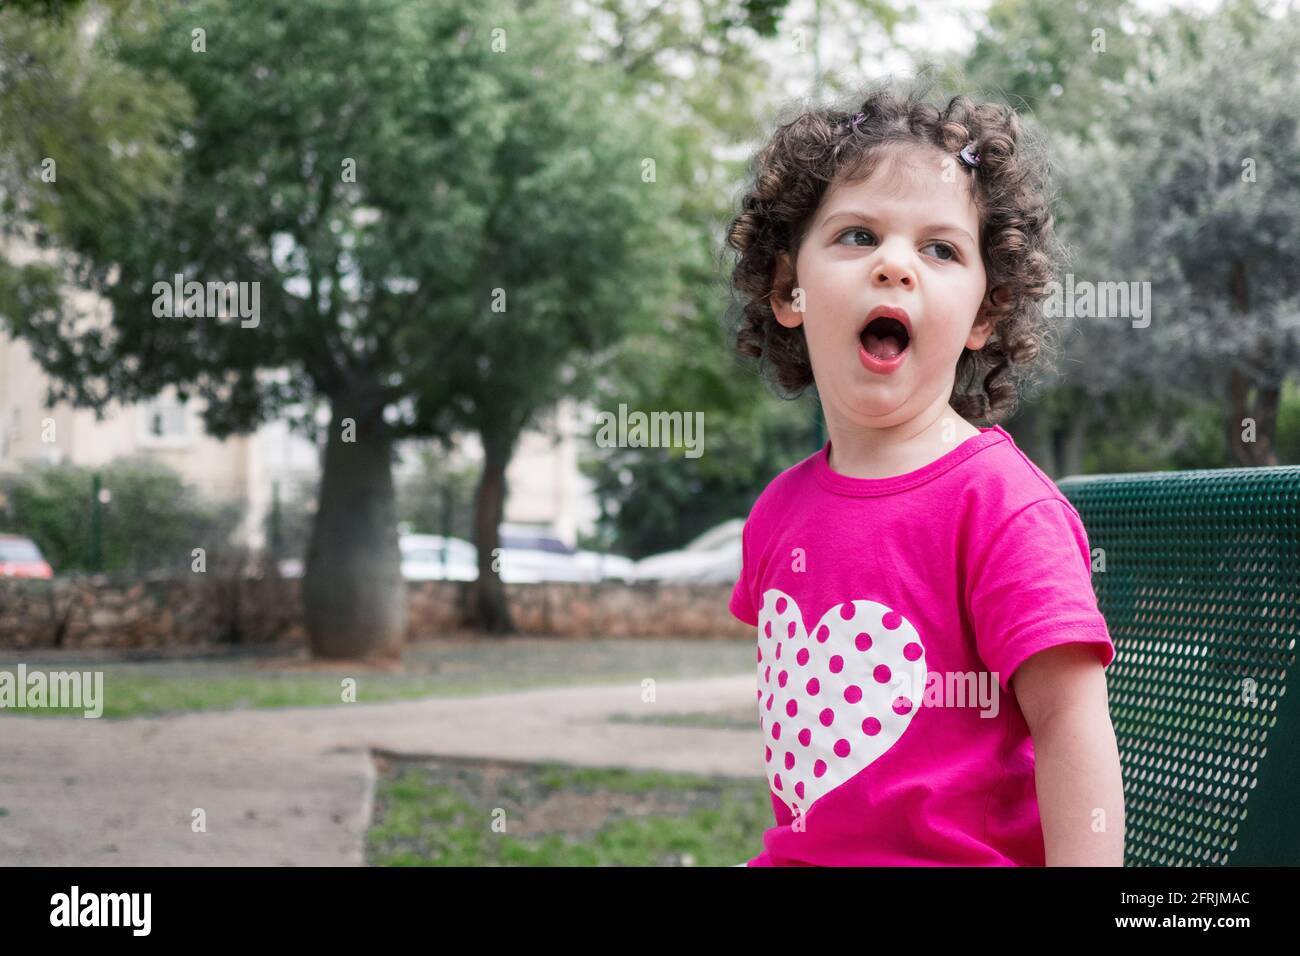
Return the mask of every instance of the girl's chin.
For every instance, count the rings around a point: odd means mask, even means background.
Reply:
[[[844,409],[843,418],[850,423],[867,427],[885,427],[894,424],[899,412],[907,402],[908,394],[891,382],[886,384],[876,383],[855,386],[846,397],[848,407]]]

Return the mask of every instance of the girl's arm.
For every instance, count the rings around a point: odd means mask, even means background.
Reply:
[[[1048,866],[1123,866],[1124,820],[1123,790],[1118,749],[1109,713],[1105,675],[1094,647],[1077,643],[1057,645],[1029,656],[1015,671],[1010,685],[1028,725],[1034,743],[1036,787]]]

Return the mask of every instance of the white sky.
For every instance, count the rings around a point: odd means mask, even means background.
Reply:
[[[936,53],[965,50],[973,43],[975,31],[983,24],[990,0],[892,0],[896,9],[913,8],[917,13],[917,23],[898,27],[897,35],[900,42],[918,49],[929,48]],[[815,0],[792,0],[779,29],[779,36],[772,41],[776,87],[789,97],[810,96],[813,80],[812,55],[790,55],[796,31],[803,29],[811,36],[815,13]],[[822,49],[822,70],[843,69],[852,63],[854,37],[842,29],[831,9],[832,0],[823,0]],[[885,42],[883,37],[873,34],[862,39],[864,59],[879,66],[879,72],[909,73],[913,65],[909,57],[899,48]],[[1134,0],[1134,5],[1143,12],[1157,13],[1173,7],[1205,11],[1220,7],[1222,0]]]

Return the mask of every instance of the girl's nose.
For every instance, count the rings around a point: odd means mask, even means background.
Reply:
[[[910,270],[903,266],[896,264],[881,264],[874,269],[873,284],[879,287],[885,287],[897,285],[910,289],[914,287],[915,279]]]

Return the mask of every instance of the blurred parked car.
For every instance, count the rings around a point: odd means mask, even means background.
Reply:
[[[0,577],[15,577],[48,579],[53,577],[52,568],[44,558],[35,542],[29,538],[13,535],[0,534]]]
[[[705,532],[681,549],[643,558],[635,565],[636,581],[685,582],[707,584],[735,583],[742,567],[742,534],[745,521],[740,518],[727,521]]]
[[[635,562],[622,556],[573,548],[548,531],[531,526],[507,523],[500,526],[501,556],[500,571],[503,581],[508,583],[550,581],[592,582],[611,579],[631,581],[635,574]]]
[[[408,534],[400,536],[399,543],[402,559],[402,575],[405,580],[440,580],[471,581],[477,579],[477,550],[473,544],[460,538],[439,535]]]
[[[617,580],[628,584],[636,579],[636,562],[623,556],[579,549],[574,556],[575,563],[588,575],[584,580],[596,581],[607,580]]]
[[[635,578],[635,562],[622,556],[575,549],[548,531],[525,525],[501,524],[499,533],[500,539],[499,569],[502,580],[507,583],[535,583],[543,581],[599,581],[608,579],[630,581]],[[399,539],[404,580],[441,580],[472,581],[477,579],[477,549],[472,543],[461,538],[421,534],[402,534]],[[302,560],[285,558],[279,564],[281,577],[300,577],[304,572]]]

